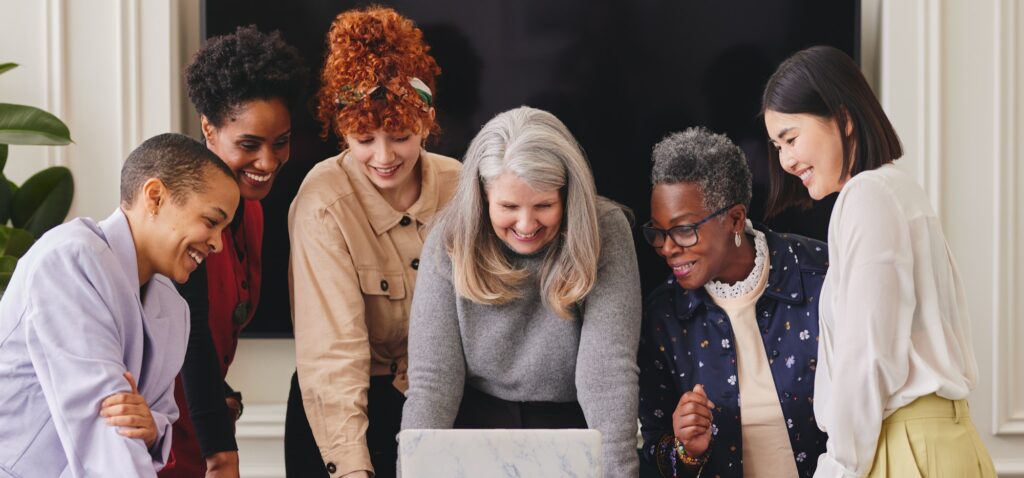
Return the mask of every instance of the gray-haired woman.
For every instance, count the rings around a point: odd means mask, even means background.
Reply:
[[[635,443],[638,376],[635,360],[641,307],[638,272],[629,224],[623,211],[610,201],[597,196],[591,172],[580,147],[564,125],[550,113],[525,107],[501,113],[486,124],[470,145],[453,201],[441,215],[425,242],[412,310],[409,337],[410,384],[401,429],[472,428],[593,428],[602,432],[605,475],[615,477],[636,476],[638,467]]]
[[[747,206],[751,198],[751,175],[742,151],[726,137],[699,127],[668,136],[653,149],[651,220],[643,229],[645,238],[672,268],[672,275],[648,297],[645,305],[640,352],[640,411],[645,457],[656,463],[663,476],[812,476],[818,456],[825,450],[825,438],[813,420],[812,400],[818,339],[818,297],[827,267],[827,252],[824,243],[794,235],[781,235],[747,221]]]

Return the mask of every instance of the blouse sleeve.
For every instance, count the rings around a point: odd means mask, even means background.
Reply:
[[[464,388],[466,367],[456,305],[456,294],[452,283],[450,262],[441,244],[440,228],[435,228],[428,238],[424,246],[411,309],[408,345],[409,361],[409,388],[402,418],[402,429],[440,429],[452,427],[459,409]]]
[[[833,260],[829,273],[838,273],[832,293],[834,306],[833,335],[829,364],[833,380],[827,393],[827,451],[819,458],[816,477],[859,477],[867,474],[873,462],[886,404],[894,391],[906,381],[909,372],[910,336],[915,303],[914,267],[908,222],[895,195],[882,183],[864,177],[862,181],[847,183],[847,189],[835,207],[831,249]]]
[[[297,369],[304,409],[321,455],[325,464],[335,464],[338,477],[354,471],[373,471],[367,444],[367,396],[370,378],[370,354],[369,335],[365,317],[365,306],[354,263],[338,223],[326,212],[304,209],[299,194],[289,216],[289,233],[291,244],[290,273]]]
[[[225,402],[224,383],[221,377],[221,370],[209,325],[209,306],[206,264],[201,264],[198,269],[191,274],[188,281],[177,288],[179,292],[189,305],[190,315],[190,332],[187,350],[181,374],[188,406],[188,412],[194,425],[201,453],[205,457],[224,451],[233,451],[238,449],[234,433],[233,421]]]
[[[639,464],[637,450],[638,370],[636,361],[640,329],[641,313],[640,282],[632,236],[628,222],[619,210],[604,213],[600,222],[602,242],[595,285],[583,304],[582,327],[577,358],[576,379],[577,395],[589,426],[602,432],[605,475],[611,477],[637,476]]]

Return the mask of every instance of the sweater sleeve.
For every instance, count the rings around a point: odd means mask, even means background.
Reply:
[[[435,228],[425,241],[411,309],[408,345],[410,384],[403,412],[401,429],[428,429],[449,428],[453,426],[461,402],[464,386],[466,369],[456,304],[456,296],[452,281],[450,260],[441,243],[440,228]]]
[[[225,402],[224,383],[221,377],[220,365],[209,326],[209,308],[207,270],[205,264],[201,264],[198,269],[191,274],[188,281],[178,287],[178,291],[189,304],[190,316],[190,332],[187,350],[181,374],[188,406],[188,412],[194,425],[201,453],[205,457],[219,452],[238,450],[234,432],[233,421]]]
[[[582,326],[575,379],[579,401],[589,426],[602,432],[605,476],[612,477],[637,476],[639,463],[637,453],[638,367],[636,362],[641,320],[641,291],[636,257],[629,225],[623,214],[616,209],[602,215],[599,226],[601,230],[601,246],[596,283],[583,305]]]

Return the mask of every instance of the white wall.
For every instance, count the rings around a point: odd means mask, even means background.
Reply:
[[[1024,75],[1024,1],[1013,0],[863,0],[862,56],[865,69],[904,142],[907,156],[898,164],[917,175],[939,211],[967,289],[974,324],[973,335],[982,381],[971,398],[972,416],[992,453],[1001,476],[1024,476],[1024,323],[1024,299],[1016,297],[1024,290],[1024,255],[1014,248],[1024,241],[1024,195],[1016,191],[1024,179]],[[48,109],[67,121],[76,144],[63,148],[12,147],[6,173],[18,182],[45,165],[66,164],[75,173],[76,193],[73,214],[103,217],[117,205],[118,170],[125,155],[142,139],[164,131],[195,131],[195,116],[181,90],[180,70],[198,46],[199,0],[0,0],[0,62],[15,61],[23,66],[0,77],[0,101],[25,103]],[[245,394],[247,409],[238,428],[244,477],[283,477],[282,448],[284,409],[289,376],[294,367],[294,344],[289,340],[244,340],[228,379]]]
[[[1024,269],[1024,255],[1015,251],[1024,240],[1024,195],[1017,190],[1024,182],[1024,107],[1024,2],[1017,0],[875,0],[864,3],[865,9],[873,11],[874,19],[865,18],[865,24],[877,22],[876,83],[883,105],[903,140],[906,156],[897,164],[917,175],[940,215],[966,289],[973,323],[972,336],[981,374],[979,385],[970,398],[972,417],[991,452],[1000,476],[1024,476],[1024,354],[1020,350],[1024,345],[1024,300],[1018,297],[1024,289],[1020,270]]]
[[[64,147],[12,146],[6,171],[17,183],[47,165],[65,165],[73,170],[76,185],[72,214],[105,218],[117,205],[120,167],[124,157],[144,138],[171,130],[178,117],[175,102],[180,94],[179,63],[172,53],[177,53],[177,16],[170,0],[100,0],[80,1],[58,0],[0,0],[0,61],[13,61],[23,66],[0,76],[0,101],[22,103],[44,108],[60,117],[68,124],[74,144]]]

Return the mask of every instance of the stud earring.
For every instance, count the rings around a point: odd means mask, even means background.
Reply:
[[[736,247],[741,247],[741,237],[739,232],[736,232],[734,236],[734,240]]]

